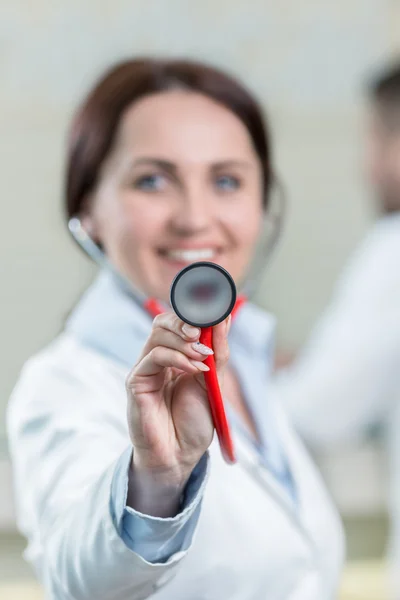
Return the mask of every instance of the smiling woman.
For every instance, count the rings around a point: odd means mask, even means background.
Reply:
[[[178,270],[194,260],[215,260],[240,280],[249,262],[262,221],[262,211],[267,201],[273,177],[270,162],[268,139],[255,102],[245,90],[237,88],[233,80],[204,67],[198,68],[188,63],[175,63],[175,73],[171,64],[152,61],[147,71],[141,64],[122,65],[101,81],[76,117],[71,136],[71,148],[68,176],[67,206],[70,217],[79,213],[85,228],[93,238],[101,243],[112,262],[127,276],[148,294],[166,300],[171,279]],[[120,119],[115,122],[116,111]]]
[[[94,193],[83,218],[83,224],[95,240],[100,240],[112,262],[149,295],[167,300],[171,279],[177,271],[193,260],[215,260],[240,279],[249,260],[262,218],[262,172],[260,163],[249,136],[238,117],[207,97],[191,91],[172,90],[145,97],[126,110],[118,128],[112,149],[100,172]]]
[[[275,319],[248,302],[230,318],[213,327],[213,350],[199,343],[200,329],[185,324],[167,308],[170,286],[178,271],[196,261],[206,260],[224,266],[238,286],[245,280],[268,209],[273,173],[268,132],[256,100],[238,81],[212,67],[188,61],[131,60],[112,69],[100,80],[79,109],[71,127],[66,178],[66,212],[107,258],[101,273],[75,309],[60,337],[27,364],[10,401],[8,419],[11,452],[14,464],[20,529],[29,540],[27,556],[35,565],[50,599],[96,600],[157,598],[235,600],[270,598],[277,600],[328,600],[336,597],[343,552],[342,533],[338,517],[307,455],[278,408],[269,401],[268,388]],[[203,374],[208,368],[204,360],[213,353],[239,460],[234,467],[223,462],[216,443]],[[152,322],[135,293],[165,305],[166,311]]]

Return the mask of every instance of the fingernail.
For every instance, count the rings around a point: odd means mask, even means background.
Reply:
[[[205,372],[210,370],[208,366],[205,364],[199,361],[191,360],[192,364],[200,370]]]
[[[192,344],[192,347],[195,351],[207,356],[210,355],[214,354],[213,350],[210,348],[199,342],[196,342]]]
[[[231,326],[231,314],[230,314],[227,319],[226,324],[226,334],[228,334]]]
[[[182,331],[187,337],[192,338],[199,336],[200,332],[200,330],[198,328],[191,326],[186,323],[182,326]]]

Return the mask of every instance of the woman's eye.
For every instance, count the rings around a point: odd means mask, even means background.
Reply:
[[[145,175],[138,178],[136,180],[134,183],[134,187],[141,190],[148,191],[157,191],[162,190],[165,186],[166,180],[164,176],[159,174],[153,174],[149,175]]]
[[[238,189],[240,186],[240,182],[238,178],[233,176],[223,175],[224,176],[219,176],[217,177],[215,182],[218,189],[225,191],[229,191]]]

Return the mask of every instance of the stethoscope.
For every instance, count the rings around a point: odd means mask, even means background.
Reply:
[[[253,287],[252,283],[256,281],[255,271],[259,272],[261,255],[264,263],[266,256],[269,256],[276,241],[275,237],[264,244],[260,244],[249,275],[240,295],[237,294],[236,286],[232,277],[224,268],[214,263],[204,261],[193,263],[184,268],[175,276],[170,289],[170,305],[181,320],[201,329],[200,342],[209,347],[213,348],[213,327],[227,318],[231,313],[233,318],[246,300]],[[82,225],[79,217],[72,217],[68,223],[70,233],[89,257],[101,267],[106,267],[114,273],[127,290],[134,301],[153,317],[167,311],[168,307],[156,299],[148,297],[114,267],[98,244],[94,242]],[[236,456],[218,380],[214,356],[210,355],[203,361],[210,369],[203,373],[209,400],[212,417],[223,457],[228,464],[236,463]],[[276,219],[282,220],[282,210]]]
[[[237,297],[236,287],[233,279],[227,271],[218,264],[202,261],[192,264],[182,269],[175,277],[172,283],[170,293],[170,300],[172,308],[181,320],[200,329],[200,343],[213,349],[213,327],[223,321],[231,314],[235,314],[246,300],[245,296]],[[204,361],[210,370],[203,373],[207,391],[213,421],[223,456],[226,462],[231,464],[236,462],[235,452],[222,397],[218,379],[214,355],[210,355]]]

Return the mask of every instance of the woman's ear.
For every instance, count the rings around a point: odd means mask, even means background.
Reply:
[[[93,213],[93,201],[91,197],[86,197],[82,203],[81,207],[80,216],[81,225],[85,231],[90,237],[94,241],[98,244],[98,229],[96,225],[96,221],[95,217]]]
[[[93,218],[91,214],[89,213],[83,213],[80,217],[81,224],[86,233],[94,240],[96,236],[96,234],[95,236],[96,230]]]

